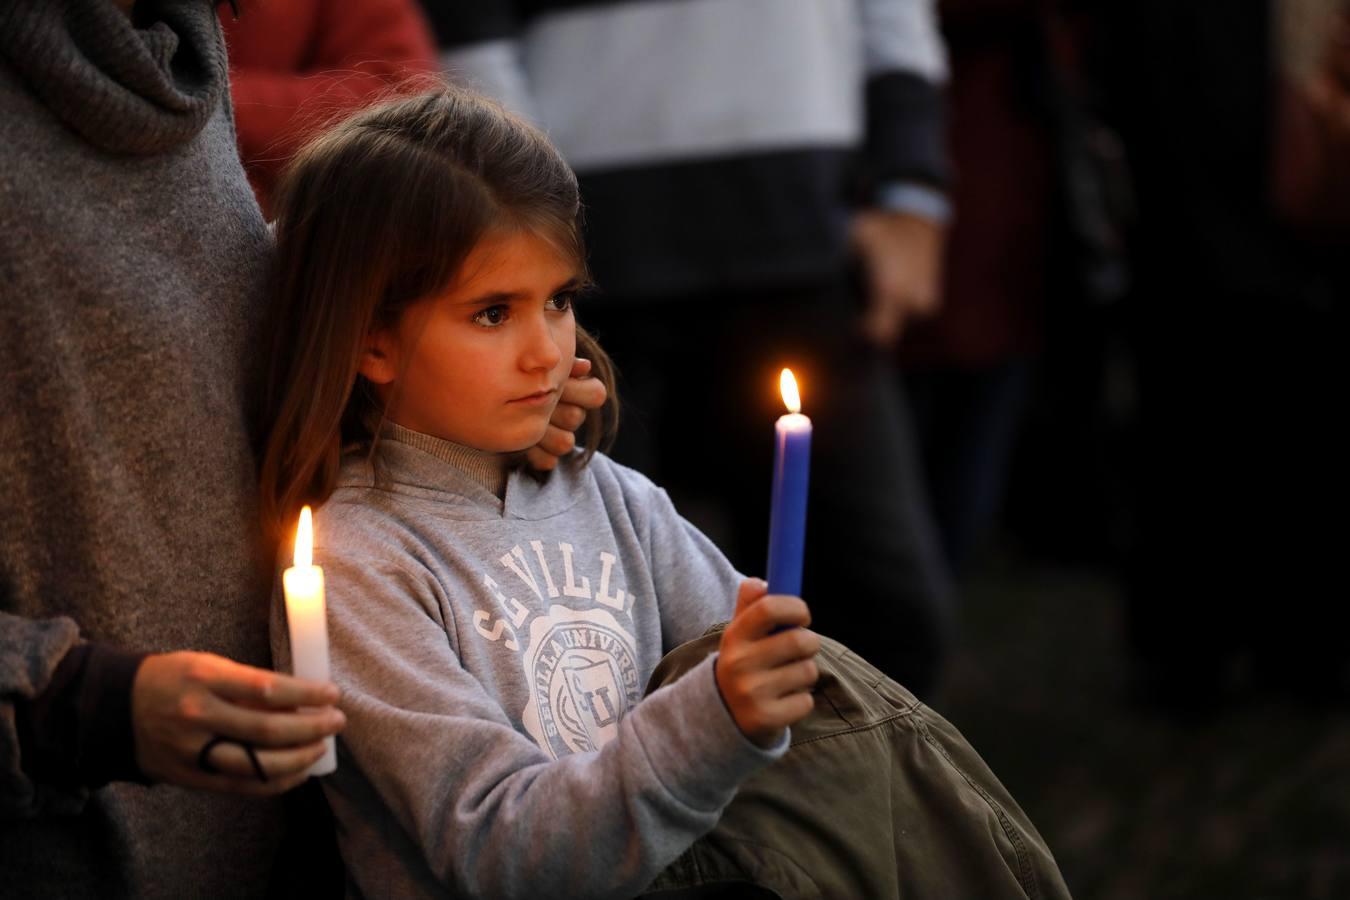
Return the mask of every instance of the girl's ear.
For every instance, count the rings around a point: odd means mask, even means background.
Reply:
[[[370,382],[377,385],[387,385],[395,380],[397,372],[397,360],[396,355],[397,343],[394,335],[388,329],[367,334],[362,350],[358,371]]]

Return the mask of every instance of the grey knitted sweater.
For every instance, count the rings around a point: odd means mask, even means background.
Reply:
[[[276,804],[119,782],[90,792],[82,786],[117,775],[106,761],[129,758],[129,746],[108,746],[76,727],[79,742],[65,768],[22,748],[25,705],[47,692],[52,678],[82,639],[139,651],[208,650],[251,664],[268,665],[265,621],[267,564],[256,525],[254,467],[246,406],[270,240],[236,155],[223,44],[212,4],[203,0],[142,0],[133,24],[108,0],[5,0],[0,6],[0,497],[0,892],[8,896],[247,896],[262,893],[281,825]],[[124,707],[133,669],[112,664],[86,687],[118,681]]]

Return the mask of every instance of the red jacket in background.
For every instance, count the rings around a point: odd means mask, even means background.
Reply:
[[[427,24],[413,0],[244,0],[238,20],[225,4],[219,8],[229,55],[231,83],[241,158],[265,214],[268,210],[268,197],[282,168],[306,139],[334,117],[360,107],[410,78],[440,72],[435,49]]]
[[[980,369],[1036,352],[1040,346],[1050,248],[1048,242],[1054,202],[1053,137],[1044,112],[1037,106],[1034,77],[1044,4],[1041,0],[944,0],[941,7],[952,72],[948,90],[949,144],[957,175],[953,195],[955,219],[947,244],[943,304],[936,318],[907,325],[899,353],[900,362],[910,369],[945,368]]]

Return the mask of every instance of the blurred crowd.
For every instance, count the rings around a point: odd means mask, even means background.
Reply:
[[[277,173],[304,138],[345,112],[443,72],[545,126],[581,176],[596,290],[580,315],[619,362],[626,421],[614,455],[668,484],[678,504],[748,572],[762,569],[769,440],[777,366],[797,366],[817,428],[806,585],[821,628],[851,642],[924,695],[937,691],[959,617],[959,587],[994,537],[1035,557],[1103,563],[1127,583],[1126,626],[1139,690],[1163,703],[1211,703],[1244,679],[1274,679],[1298,691],[1343,695],[1348,685],[1332,582],[1335,463],[1342,455],[1334,414],[1344,293],[1350,134],[1350,38],[1343,4],[1329,0],[1078,2],[1038,0],[785,4],[769,2],[454,3],[443,0],[250,0],[223,7],[241,155],[264,210]]]
[[[937,691],[959,617],[959,586],[996,537],[1033,557],[1092,562],[1119,573],[1128,588],[1125,621],[1139,691],[1163,703],[1211,703],[1253,677],[1335,697],[1348,685],[1332,582],[1335,463],[1342,455],[1334,414],[1344,290],[1350,136],[1350,41],[1343,4],[1330,0],[1079,2],[1038,0],[785,4],[770,2],[453,3],[440,0],[244,0],[238,11],[223,5],[241,153],[263,209],[277,173],[304,138],[346,111],[442,72],[545,126],[581,176],[596,289],[580,315],[620,363],[626,422],[614,455],[668,484],[678,504],[748,572],[762,569],[769,441],[775,367],[796,365],[818,426],[806,584],[821,628],[848,640],[924,695]]]

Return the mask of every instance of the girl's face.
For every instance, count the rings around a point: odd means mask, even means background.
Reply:
[[[579,283],[575,265],[548,241],[526,230],[489,234],[469,254],[457,280],[446,293],[410,306],[394,328],[372,334],[362,359],[361,373],[375,384],[391,421],[413,430],[489,452],[515,452],[534,446],[543,436],[574,361],[576,334],[571,301]]]

